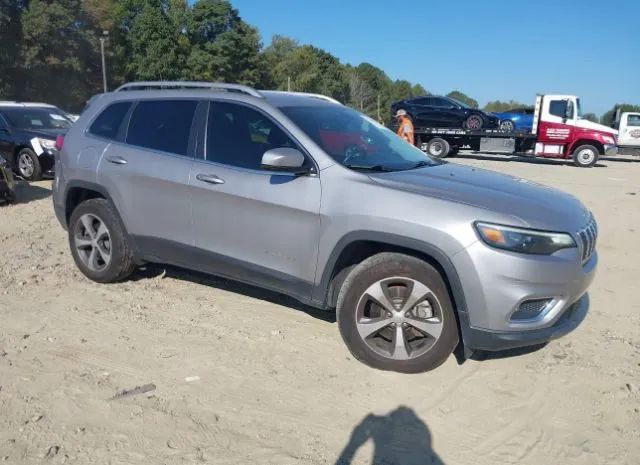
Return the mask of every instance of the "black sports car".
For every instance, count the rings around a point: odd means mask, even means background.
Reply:
[[[423,96],[396,102],[390,107],[394,116],[398,110],[405,110],[417,127],[429,127],[460,128],[472,130],[478,130],[488,128],[499,128],[499,121],[497,117],[471,107],[450,97],[432,96]]]

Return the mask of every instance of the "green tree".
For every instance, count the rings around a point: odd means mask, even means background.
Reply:
[[[636,105],[625,103],[620,104],[615,104],[612,109],[603,114],[600,120],[601,124],[608,126],[612,126],[614,121],[616,111],[619,107],[621,113],[626,112],[640,112],[640,105]]]
[[[262,80],[262,57],[260,53],[261,41],[257,30],[244,22],[237,11],[228,1],[218,0],[199,0],[193,6],[190,12],[187,28],[191,46],[191,50],[188,61],[190,76],[194,79],[214,81],[218,80],[253,85],[259,84]]]
[[[20,61],[19,57],[20,51],[20,45],[22,41],[22,31],[20,18],[25,7],[24,3],[19,0],[0,0],[0,71],[0,100],[14,97],[18,91],[17,83],[21,80],[19,76],[20,69],[17,65]]]
[[[456,91],[449,92],[446,96],[455,99],[463,103],[464,103],[472,108],[479,108],[478,102],[474,99],[468,96],[462,92],[455,90]]]
[[[99,90],[100,76],[100,61],[93,19],[84,8],[82,0],[61,0],[55,1],[31,0],[21,19],[23,38],[21,52],[23,71],[22,89],[19,95],[23,99],[48,101],[72,109],[79,109],[89,95]]]
[[[161,1],[147,0],[142,6],[141,10],[133,19],[127,39],[129,43],[130,55],[129,61],[126,67],[128,78],[132,80],[168,80],[180,78],[183,74],[183,69],[185,65],[185,57],[181,54],[180,39],[181,30],[178,25],[173,24],[166,11],[165,6]]]
[[[420,84],[413,84],[411,93],[413,97],[423,96],[430,95],[430,93]]]
[[[583,115],[582,118],[590,121],[598,123],[600,121],[595,113],[587,113]]]
[[[491,101],[486,104],[483,110],[487,112],[504,112],[512,109],[521,108],[534,108],[530,105],[528,105],[512,100],[507,102],[497,101]]]

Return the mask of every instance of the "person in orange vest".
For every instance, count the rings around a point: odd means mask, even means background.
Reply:
[[[399,136],[412,145],[414,145],[414,128],[413,124],[411,120],[408,116],[405,110],[399,109],[395,116],[399,124],[399,127],[397,133]]]

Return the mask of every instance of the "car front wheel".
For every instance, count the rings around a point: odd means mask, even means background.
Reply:
[[[579,167],[591,167],[595,165],[598,161],[599,153],[597,148],[591,145],[581,145],[574,150],[573,155],[573,160],[575,165]]]
[[[447,359],[459,342],[457,325],[451,300],[444,282],[439,272],[429,264],[417,258],[402,254],[384,252],[368,258],[353,269],[345,281],[339,294],[337,307],[338,323],[342,338],[355,358],[374,368],[407,373],[418,373],[435,369]]]
[[[482,129],[483,125],[484,125],[482,117],[478,115],[469,115],[465,120],[463,124],[464,129],[473,130],[478,130]]]

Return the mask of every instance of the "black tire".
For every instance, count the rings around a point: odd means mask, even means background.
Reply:
[[[21,149],[15,159],[15,170],[24,180],[32,182],[33,181],[38,181],[42,179],[42,168],[38,157],[34,151],[28,148]],[[31,166],[29,169],[21,168],[21,160],[23,157],[26,161],[30,160]]]
[[[459,333],[452,303],[445,284],[439,272],[431,265],[415,257],[397,253],[383,252],[366,259],[352,270],[341,287],[337,303],[337,318],[341,335],[350,352],[356,359],[373,368],[406,373],[419,373],[435,369],[447,359],[459,342]],[[426,338],[430,344],[425,352],[404,360],[396,360],[391,357],[382,355],[371,347],[359,334],[357,321],[359,305],[365,297],[367,289],[382,280],[408,279],[418,282],[429,288],[438,301],[437,312],[442,325],[440,335],[433,340]],[[385,327],[379,332],[386,331],[391,327]],[[397,327],[391,331],[397,331]]]
[[[463,128],[469,130],[480,130],[483,128],[484,124],[483,118],[481,116],[476,114],[472,114],[465,119],[463,123]]]
[[[597,148],[591,145],[586,144],[578,147],[574,150],[572,155],[574,163],[577,167],[588,168],[592,167],[597,163],[599,156],[599,152]]]
[[[427,145],[427,153],[431,156],[435,158],[445,158],[449,155],[450,151],[450,144],[445,140],[441,138],[435,138],[431,139]]]
[[[72,213],[69,223],[68,231],[69,243],[72,255],[76,264],[82,273],[93,281],[101,283],[109,283],[123,280],[131,274],[136,267],[133,253],[124,228],[111,203],[104,199],[99,198],[85,201],[78,205]],[[86,264],[80,256],[80,252],[76,246],[78,228],[81,228],[81,218],[87,214],[92,216],[104,223],[108,231],[110,258],[109,262],[103,269],[93,270]]]

